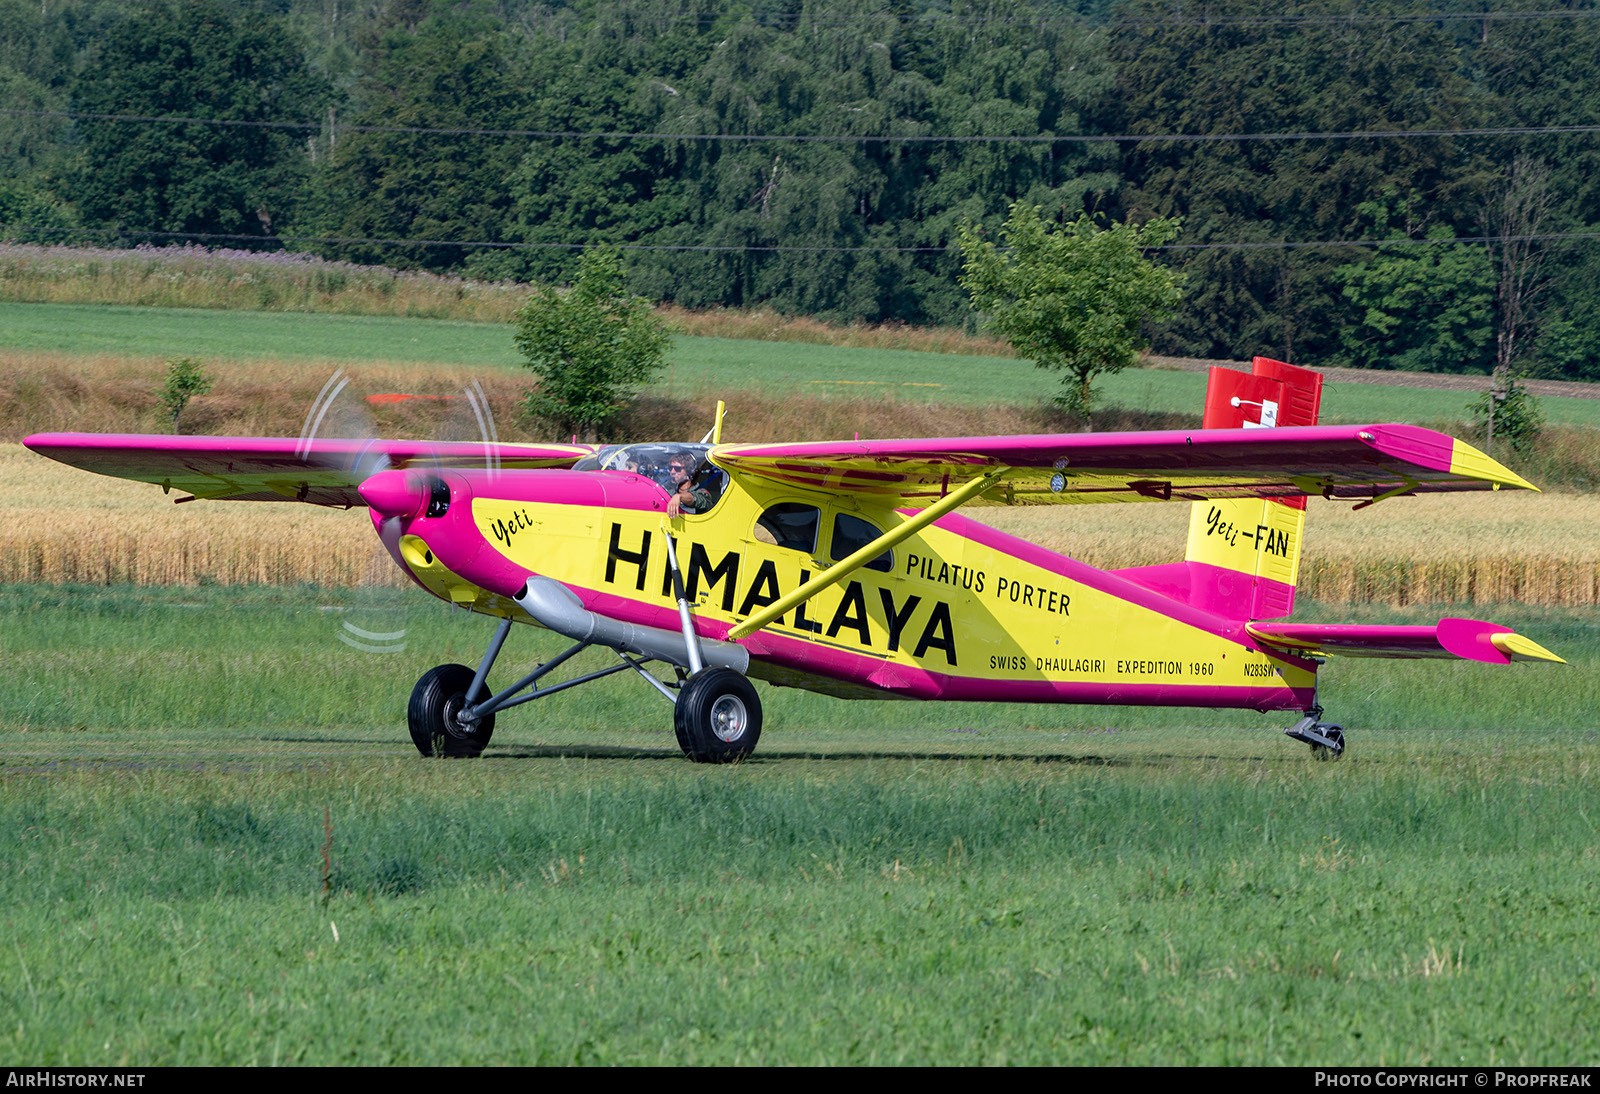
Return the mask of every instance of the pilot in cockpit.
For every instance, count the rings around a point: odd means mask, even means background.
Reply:
[[[683,514],[694,514],[703,513],[710,509],[714,501],[712,490],[704,483],[696,481],[699,464],[694,455],[686,451],[673,453],[667,464],[670,485],[668,489],[670,494],[666,515],[671,519]]]

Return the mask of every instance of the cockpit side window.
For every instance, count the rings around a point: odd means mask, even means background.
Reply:
[[[882,532],[872,524],[860,518],[839,512],[835,517],[830,548],[830,559],[840,561],[882,536]],[[894,567],[892,551],[886,551],[865,564],[865,568],[882,572],[892,572]]]
[[[816,507],[798,503],[779,503],[766,509],[758,519],[755,533],[758,540],[777,546],[810,554],[815,553],[820,522],[820,510]]]
[[[693,478],[694,486],[697,492],[703,491],[706,502],[704,508],[699,512],[706,512],[713,508],[723,495],[728,484],[728,474],[715,466],[705,464]]]
[[[708,456],[712,446],[705,444],[652,443],[607,446],[573,463],[573,470],[624,472],[649,479],[669,494],[679,494],[684,513],[695,515],[710,511],[724,495],[729,484],[728,473],[710,463]]]

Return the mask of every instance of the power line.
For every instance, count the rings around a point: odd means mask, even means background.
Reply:
[[[236,234],[108,229],[61,228],[21,225],[0,225],[0,232],[21,232],[126,237],[143,237],[263,243],[295,243],[343,245],[375,245],[410,247],[516,250],[581,250],[596,246],[608,246],[623,250],[686,252],[876,253],[946,253],[949,246],[920,247],[670,244],[614,243],[602,240],[570,243],[505,241],[468,241],[318,236],[271,236]]]
[[[1234,250],[1265,249],[1287,250],[1318,247],[1364,247],[1458,245],[1520,242],[1600,240],[1600,231],[1498,235],[1459,236],[1444,238],[1409,238],[1308,241],[1230,242],[1217,243],[1164,244],[1150,250],[1190,250],[1221,249]]]
[[[279,236],[121,229],[92,229],[0,224],[0,232],[113,237],[143,237],[226,242],[283,243],[504,250],[581,250],[599,245],[629,251],[728,253],[878,253],[949,254],[955,245],[913,247],[678,244],[620,243],[601,240],[585,242],[472,241],[321,236]],[[1156,251],[1235,250],[1285,250],[1346,247],[1356,248],[1417,247],[1544,241],[1577,241],[1600,240],[1600,230],[1506,235],[1483,235],[1440,238],[1343,239],[1339,240],[1219,242],[1162,245],[1146,249]]]
[[[948,26],[964,28],[988,26],[1056,26],[1095,29],[1190,27],[1212,27],[1380,25],[1427,23],[1502,23],[1594,18],[1600,15],[1600,9],[1545,9],[1529,10],[1458,12],[1432,11],[1380,14],[1349,13],[1232,15],[1220,14],[1140,18],[1043,15],[992,16],[929,12],[913,14],[887,11],[817,15],[803,12],[719,12],[685,13],[643,10],[610,12],[609,17],[622,22],[711,26],[725,19],[751,18],[759,24],[791,30],[814,26],[874,25],[889,22],[930,29]]]
[[[775,134],[707,134],[640,131],[574,131],[476,127],[430,127],[363,124],[336,124],[334,132],[362,132],[449,136],[474,135],[547,139],[644,140],[713,142],[871,144],[930,144],[943,143],[1030,144],[1280,142],[1324,140],[1382,140],[1455,137],[1578,135],[1600,132],[1600,125],[1518,126],[1341,131],[1193,134],[1079,134],[1027,136],[1013,135],[861,135]],[[328,123],[199,118],[186,116],[139,115],[11,109],[5,108],[0,116],[50,117],[143,124],[190,124],[211,126],[321,131]]]

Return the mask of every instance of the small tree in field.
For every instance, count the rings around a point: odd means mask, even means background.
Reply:
[[[209,393],[213,385],[213,380],[204,370],[199,360],[194,358],[176,358],[168,361],[168,376],[158,397],[171,413],[173,433],[178,433],[181,414],[193,397]]]
[[[1483,431],[1485,438],[1485,452],[1492,455],[1494,437],[1507,438],[1517,452],[1526,452],[1536,442],[1544,426],[1544,415],[1538,399],[1515,375],[1505,374],[1504,383],[1499,380],[1502,374],[1497,371],[1491,378],[1488,390],[1466,405],[1476,428]]]
[[[1033,359],[1039,367],[1065,372],[1064,386],[1056,401],[1082,416],[1091,429],[1092,383],[1096,376],[1118,372],[1138,359],[1141,322],[1170,315],[1179,297],[1179,277],[1145,257],[1142,250],[1172,240],[1180,229],[1177,219],[1157,218],[1140,227],[1114,223],[1102,229],[1086,213],[1058,229],[1042,220],[1038,209],[1018,202],[1001,232],[1004,248],[985,241],[971,224],[959,233],[965,263],[961,284],[969,292],[975,309],[992,317],[993,326],[1022,355]]]
[[[625,293],[620,257],[615,249],[597,248],[584,252],[574,285],[564,293],[548,287],[537,288],[516,314],[515,344],[541,382],[524,396],[525,413],[557,423],[563,432],[578,434],[593,442],[604,425],[663,364],[670,339],[665,324],[655,316],[650,301]]]

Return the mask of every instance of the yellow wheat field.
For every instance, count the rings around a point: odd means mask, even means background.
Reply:
[[[402,577],[375,540],[365,510],[337,511],[300,505],[203,502],[176,505],[156,488],[81,472],[36,456],[18,445],[0,445],[0,580],[15,582],[174,584],[401,584]],[[1536,605],[1585,606],[1600,604],[1600,496],[1503,492],[1395,499],[1355,512],[1346,503],[1310,502],[1300,588],[1319,600],[1358,603],[1492,603],[1514,601]],[[1183,557],[1188,505],[1138,505],[969,510],[978,520],[1103,568],[1156,564]]]
[[[19,445],[0,445],[0,581],[21,582],[167,585],[320,583],[329,585],[398,584],[404,579],[377,541],[365,510],[341,511],[296,504],[200,502],[178,505],[156,487],[89,474],[34,455]]]

